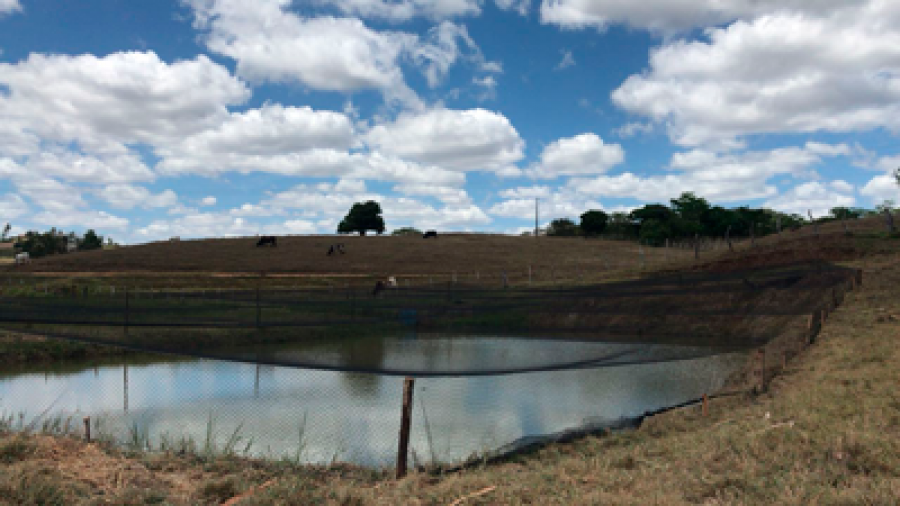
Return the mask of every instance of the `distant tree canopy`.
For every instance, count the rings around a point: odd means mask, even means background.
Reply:
[[[343,220],[339,223],[337,231],[340,234],[358,233],[360,236],[364,236],[368,230],[372,230],[379,234],[384,233],[385,229],[384,221],[381,215],[382,211],[380,206],[377,202],[369,200],[363,203],[355,203]]]
[[[776,232],[779,226],[783,229],[796,228],[805,222],[804,217],[794,214],[787,214],[765,209],[755,209],[747,207],[741,207],[730,209],[712,205],[705,199],[687,191],[679,197],[670,201],[671,207],[658,204],[650,204],[634,210],[627,215],[634,225],[630,230],[631,236],[652,245],[663,245],[666,239],[681,239],[697,237],[722,237],[727,233],[732,236],[763,235]],[[629,229],[624,223],[617,226],[619,235],[627,236]]]
[[[590,210],[581,214],[579,228],[584,236],[596,236],[602,234],[608,226],[609,216],[601,210]]]
[[[577,225],[570,219],[566,218],[562,218],[558,219],[552,220],[547,230],[546,235],[551,236],[576,236],[579,232]]]
[[[422,231],[417,229],[413,227],[402,227],[391,232],[391,236],[419,236],[423,234]]]
[[[894,177],[898,185],[900,185],[900,168],[896,168],[894,172]]]
[[[88,229],[85,234],[78,246],[80,250],[88,250],[101,249],[103,245],[103,238],[97,235],[93,229]]]
[[[73,232],[66,233],[53,228],[46,232],[29,231],[14,245],[19,249],[34,258],[38,258],[49,255],[67,253],[69,242],[75,242],[80,250],[101,249],[104,238],[96,234],[94,230],[88,230],[81,238]]]
[[[727,234],[734,237],[762,236],[784,230],[796,229],[809,222],[804,216],[779,212],[774,210],[748,207],[727,208],[712,205],[705,199],[690,192],[684,192],[677,198],[670,200],[670,205],[656,203],[648,204],[633,210],[629,213],[615,212],[608,215],[602,211],[590,210],[581,215],[581,224],[577,226],[570,220],[565,218],[552,221],[546,235],[601,235],[608,238],[628,240],[639,240],[645,244],[660,246],[665,244],[666,240],[681,240],[699,237],[723,237]],[[893,209],[895,205],[891,200],[877,206],[875,211],[859,208],[837,207],[830,210],[830,214],[813,220],[820,223],[829,221],[857,219],[879,213],[888,208]],[[900,179],[900,168],[895,175]]]

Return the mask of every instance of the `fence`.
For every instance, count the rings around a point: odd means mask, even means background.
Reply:
[[[112,434],[129,445],[172,448],[193,445],[206,451],[246,449],[253,454],[283,456],[285,447],[303,461],[350,460],[369,465],[388,465],[392,453],[409,438],[413,464],[451,462],[530,442],[529,437],[580,427],[587,431],[666,406],[687,402],[716,390],[763,390],[776,372],[813,340],[825,318],[861,280],[859,272],[821,263],[801,264],[725,273],[697,272],[600,285],[562,288],[484,287],[458,281],[436,286],[402,286],[375,293],[367,287],[136,291],[132,289],[57,292],[22,285],[0,297],[0,325],[21,335],[37,334],[191,358],[150,358],[134,353],[110,365],[76,368],[67,382],[37,388],[25,374],[0,381],[2,409],[37,416],[46,410],[92,415],[95,434]],[[122,394],[117,407],[107,401],[110,390]],[[411,425],[401,432],[400,411]],[[196,362],[198,357],[229,360]]]

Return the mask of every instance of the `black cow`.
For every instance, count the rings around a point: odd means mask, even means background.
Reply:
[[[256,244],[257,247],[266,246],[277,247],[277,238],[274,236],[261,236]]]
[[[423,238],[427,239],[428,238],[432,237],[437,238],[437,232],[434,230],[428,230],[430,231],[426,231],[423,235]]]
[[[374,289],[372,293],[373,297],[378,297],[379,293],[385,290],[386,288],[386,284],[383,280],[378,280],[375,284]]]
[[[345,254],[344,246],[342,242],[337,244],[331,245],[327,253],[327,256],[331,256],[335,253]]]

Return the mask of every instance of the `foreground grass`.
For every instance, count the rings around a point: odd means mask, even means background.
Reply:
[[[896,390],[900,352],[900,255],[881,253],[848,263],[864,269],[864,288],[848,294],[844,303],[829,319],[815,345],[790,363],[765,394],[712,401],[708,418],[702,416],[698,406],[650,418],[637,430],[557,445],[501,463],[444,475],[416,473],[401,481],[391,481],[388,474],[345,467],[314,468],[220,456],[205,458],[167,454],[125,454],[113,449],[58,437],[0,435],[0,504],[115,504],[130,503],[211,504],[237,497],[237,504],[447,504],[465,498],[463,504],[849,504],[895,504],[900,494],[900,394]]]

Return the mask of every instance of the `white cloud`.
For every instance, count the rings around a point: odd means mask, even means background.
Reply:
[[[764,207],[771,208],[782,212],[800,214],[806,216],[810,210],[814,217],[818,217],[828,215],[831,209],[837,207],[852,207],[856,206],[856,200],[852,193],[852,186],[849,192],[842,190],[841,185],[825,184],[818,182],[809,182],[797,186],[765,202]]]
[[[852,8],[858,5],[857,0],[708,0],[644,0],[637,2],[630,0],[542,0],[541,19],[543,23],[554,24],[567,29],[592,28],[602,30],[613,24],[623,24],[631,27],[669,33],[701,27],[713,26],[743,18],[754,17],[778,11],[801,12],[807,14],[825,13],[846,8]]]
[[[454,206],[458,207],[471,205],[472,201],[464,189],[450,187],[421,184],[419,185],[399,185],[394,187],[393,191],[409,196],[423,196],[436,198],[446,205]]]
[[[113,207],[119,209],[131,209],[135,207],[151,208],[172,207],[176,205],[178,201],[177,196],[174,191],[168,189],[156,194],[152,193],[144,187],[121,184],[107,186],[97,192],[99,196]]]
[[[654,123],[650,122],[645,123],[639,122],[629,122],[621,127],[617,128],[614,133],[621,138],[628,138],[633,137],[639,134],[647,134],[652,133],[655,129]]]
[[[68,182],[75,182],[101,184],[137,182],[148,182],[154,180],[156,176],[143,162],[136,154],[130,153],[90,156],[80,154],[60,148],[47,150],[29,157],[25,165],[29,173],[57,177]]]
[[[523,16],[527,15],[530,8],[531,0],[494,0],[497,7],[503,10],[512,10]]]
[[[486,62],[478,47],[469,35],[465,26],[445,21],[428,31],[428,43],[416,44],[408,49],[412,57],[421,67],[430,87],[434,88],[443,80],[449,70],[457,61],[460,57],[464,56],[482,67],[491,63]],[[463,49],[459,46],[461,42]]]
[[[524,187],[512,188],[501,190],[498,194],[501,198],[512,199],[523,199],[546,198],[550,196],[552,190],[547,186],[534,186],[530,187]]]
[[[565,50],[561,52],[563,56],[561,61],[558,64],[555,69],[558,70],[562,70],[576,65],[576,63],[572,51]]]
[[[122,231],[127,230],[129,223],[128,219],[116,216],[103,211],[87,210],[72,210],[64,213],[45,211],[33,216],[31,221],[37,224],[50,227],[68,227],[88,229],[94,229],[99,231],[110,230],[115,230]]]
[[[27,203],[19,195],[12,193],[8,193],[0,196],[0,220],[4,220],[0,224],[0,228],[12,220],[29,213],[30,209]]]
[[[217,201],[216,197],[212,196],[206,196],[208,197],[204,197],[201,201],[201,205],[204,206],[212,206],[216,205]]]
[[[900,185],[892,174],[884,174],[873,178],[860,190],[860,194],[870,198],[872,204],[875,205],[879,204],[886,200],[891,200],[895,202],[900,202]]]
[[[593,200],[592,196],[579,193],[570,187],[558,188],[552,191],[545,187],[533,187],[531,188],[520,188],[501,193],[501,197],[509,198],[492,206],[488,211],[491,215],[528,220],[534,220],[535,214],[535,197],[539,197],[538,208],[539,218],[543,223],[553,219],[567,217],[577,222],[585,211],[589,209],[605,209],[599,201]]]
[[[462,55],[481,65],[486,63],[464,26],[445,21],[430,30],[426,40],[407,32],[373,30],[357,19],[326,17],[306,18],[289,11],[291,0],[261,0],[250,3],[233,0],[186,0],[194,8],[196,28],[207,30],[203,40],[210,50],[234,59],[237,63],[237,74],[253,82],[297,83],[319,90],[349,93],[370,89],[380,90],[388,102],[419,108],[423,106],[415,92],[406,84],[400,64],[401,59],[409,58],[421,68],[432,87],[436,86]],[[381,8],[399,5],[364,0],[344,5],[353,10],[368,6],[378,13]],[[421,3],[432,8],[449,5],[453,0],[443,0],[443,3]]]
[[[565,138],[555,141],[546,147],[541,155],[540,162],[526,171],[530,176],[538,178],[554,178],[565,175],[582,175],[603,173],[624,161],[625,153],[621,146],[617,144],[605,144],[600,137],[592,133],[586,133],[570,138]]]
[[[382,152],[427,165],[433,165],[452,170],[467,171],[479,170],[484,171],[501,170],[523,159],[524,142],[505,116],[482,109],[459,110],[441,109],[432,109],[421,113],[403,113],[393,122],[375,126],[366,137],[366,142]]]
[[[231,114],[214,127],[157,149],[157,154],[163,159],[157,166],[158,172],[170,175],[188,173],[212,175],[228,171],[250,172],[261,171],[297,175],[328,176],[333,169],[348,170],[347,160],[350,155],[346,152],[353,144],[353,127],[349,118],[343,114],[329,111],[315,111],[307,107],[289,107],[267,104],[261,108]]]
[[[808,12],[794,13],[782,10],[747,21],[738,21],[724,28],[713,28],[706,31],[706,40],[691,41],[673,40],[652,51],[649,70],[630,77],[612,94],[613,101],[626,110],[668,125],[671,138],[680,145],[693,146],[732,142],[742,136],[765,133],[858,132],[884,127],[896,131],[900,130],[900,3],[874,0],[852,3],[853,7],[831,10],[823,9],[823,3],[849,7],[849,2],[834,0],[816,3]]]
[[[22,10],[19,0],[0,0],[0,17],[6,14],[8,14]]]
[[[474,15],[479,15],[481,11],[479,0],[403,0],[396,1],[379,0],[316,0],[316,3],[333,6],[346,15],[357,16],[365,18],[377,18],[395,22],[407,21],[415,17],[423,17],[435,20]]]
[[[8,93],[0,95],[0,115],[7,126],[39,136],[42,140],[63,143],[77,142],[89,153],[120,154],[127,152],[124,143],[157,143],[179,138],[211,127],[227,115],[227,106],[243,103],[251,94],[244,84],[230,75],[229,71],[201,55],[192,60],[164,63],[152,52],[126,52],[112,54],[101,58],[91,55],[76,56],[31,54],[26,60],[16,63],[0,63],[0,83],[8,88]]]
[[[730,202],[775,197],[778,193],[777,187],[771,184],[770,179],[776,176],[783,175],[795,178],[817,178],[813,169],[829,151],[840,152],[836,149],[829,150],[820,145],[808,146],[783,148],[767,151],[748,151],[737,153],[723,154],[705,150],[695,150],[674,154],[668,168],[673,173],[661,175],[641,176],[628,172],[613,176],[600,176],[592,179],[574,178],[567,184],[576,191],[589,195],[615,197],[629,197],[644,201],[664,201],[677,196],[686,191],[691,191],[708,199],[721,202]]]

